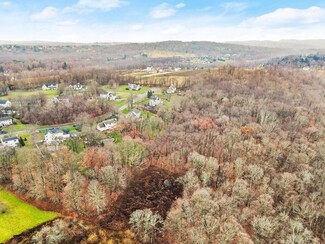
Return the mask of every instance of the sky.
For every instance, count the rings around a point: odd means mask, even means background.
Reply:
[[[170,40],[193,41],[215,41],[219,42],[232,41],[257,40],[308,39],[325,39],[325,0],[253,0],[249,1],[205,0],[154,0],[150,1],[132,0],[43,0],[39,1],[19,0],[0,0],[0,21],[1,25],[0,40],[11,41],[38,41],[81,42],[85,43],[94,42],[149,42]]]

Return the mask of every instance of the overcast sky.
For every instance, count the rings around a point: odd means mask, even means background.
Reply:
[[[0,21],[1,25],[0,40],[25,41],[36,40],[70,42],[145,42],[169,40],[197,41],[201,40],[210,41],[268,40],[295,39],[325,39],[325,0],[278,0],[226,1],[214,0],[170,1],[110,0],[43,0],[39,1],[19,0],[0,0]]]

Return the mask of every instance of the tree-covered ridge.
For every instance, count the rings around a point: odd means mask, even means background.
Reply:
[[[277,58],[273,59],[265,64],[265,66],[278,66],[292,68],[304,68],[308,67],[315,68],[321,68],[325,66],[325,55],[323,54],[311,54],[306,56],[300,55],[296,55],[286,56],[281,58]]]

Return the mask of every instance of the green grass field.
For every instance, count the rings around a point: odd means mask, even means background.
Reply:
[[[112,104],[119,108],[120,107],[126,104],[127,104],[127,99],[121,99],[119,100],[110,102],[112,103]]]
[[[8,240],[14,236],[20,234],[25,231],[35,227],[41,224],[54,219],[60,215],[58,213],[42,211],[20,200],[10,193],[1,189],[0,190],[0,202],[7,208],[7,212],[3,213],[0,212],[0,244]]]
[[[69,126],[56,127],[54,128],[58,128],[62,130],[69,130],[70,133],[79,133],[79,131],[77,131],[76,127],[71,125]],[[48,129],[45,129],[39,128],[39,131],[44,137],[46,133],[47,133]],[[50,126],[45,126],[48,127]]]
[[[50,90],[46,91],[39,90],[35,91],[9,91],[9,94],[6,96],[0,97],[0,99],[7,100],[14,99],[20,97],[26,97],[41,94],[43,94],[47,96],[47,98],[52,98],[56,96],[57,94],[57,90]]]
[[[124,92],[136,94],[142,94],[148,92],[148,91],[150,88],[146,86],[141,86],[141,89],[138,91],[131,91],[127,89],[129,87],[126,85],[122,85],[121,87],[120,85],[116,91],[119,92]]]
[[[117,131],[115,131],[113,132],[105,134],[109,137],[111,137],[115,139],[115,141],[113,142],[118,143],[122,142],[122,137],[123,137],[121,133]]]
[[[9,132],[7,133],[11,133],[19,131],[27,130],[31,129],[36,126],[35,125],[25,124],[24,124],[19,120],[14,118],[13,121],[16,123],[14,124],[9,126],[4,129],[4,131]]]
[[[117,94],[116,95],[122,98],[127,98],[129,93],[138,94],[142,94],[148,92],[150,88],[147,86],[141,86],[141,89],[138,91],[133,91],[128,90],[128,86],[126,85],[122,85],[120,86],[116,89],[112,89],[107,85],[101,87],[102,89],[108,92],[112,92]]]

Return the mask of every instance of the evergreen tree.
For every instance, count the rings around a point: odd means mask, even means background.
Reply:
[[[23,138],[21,137],[19,137],[19,143],[21,147],[24,147],[25,146],[25,142]]]
[[[67,70],[68,68],[68,66],[66,62],[64,62],[62,66],[62,69]]]

